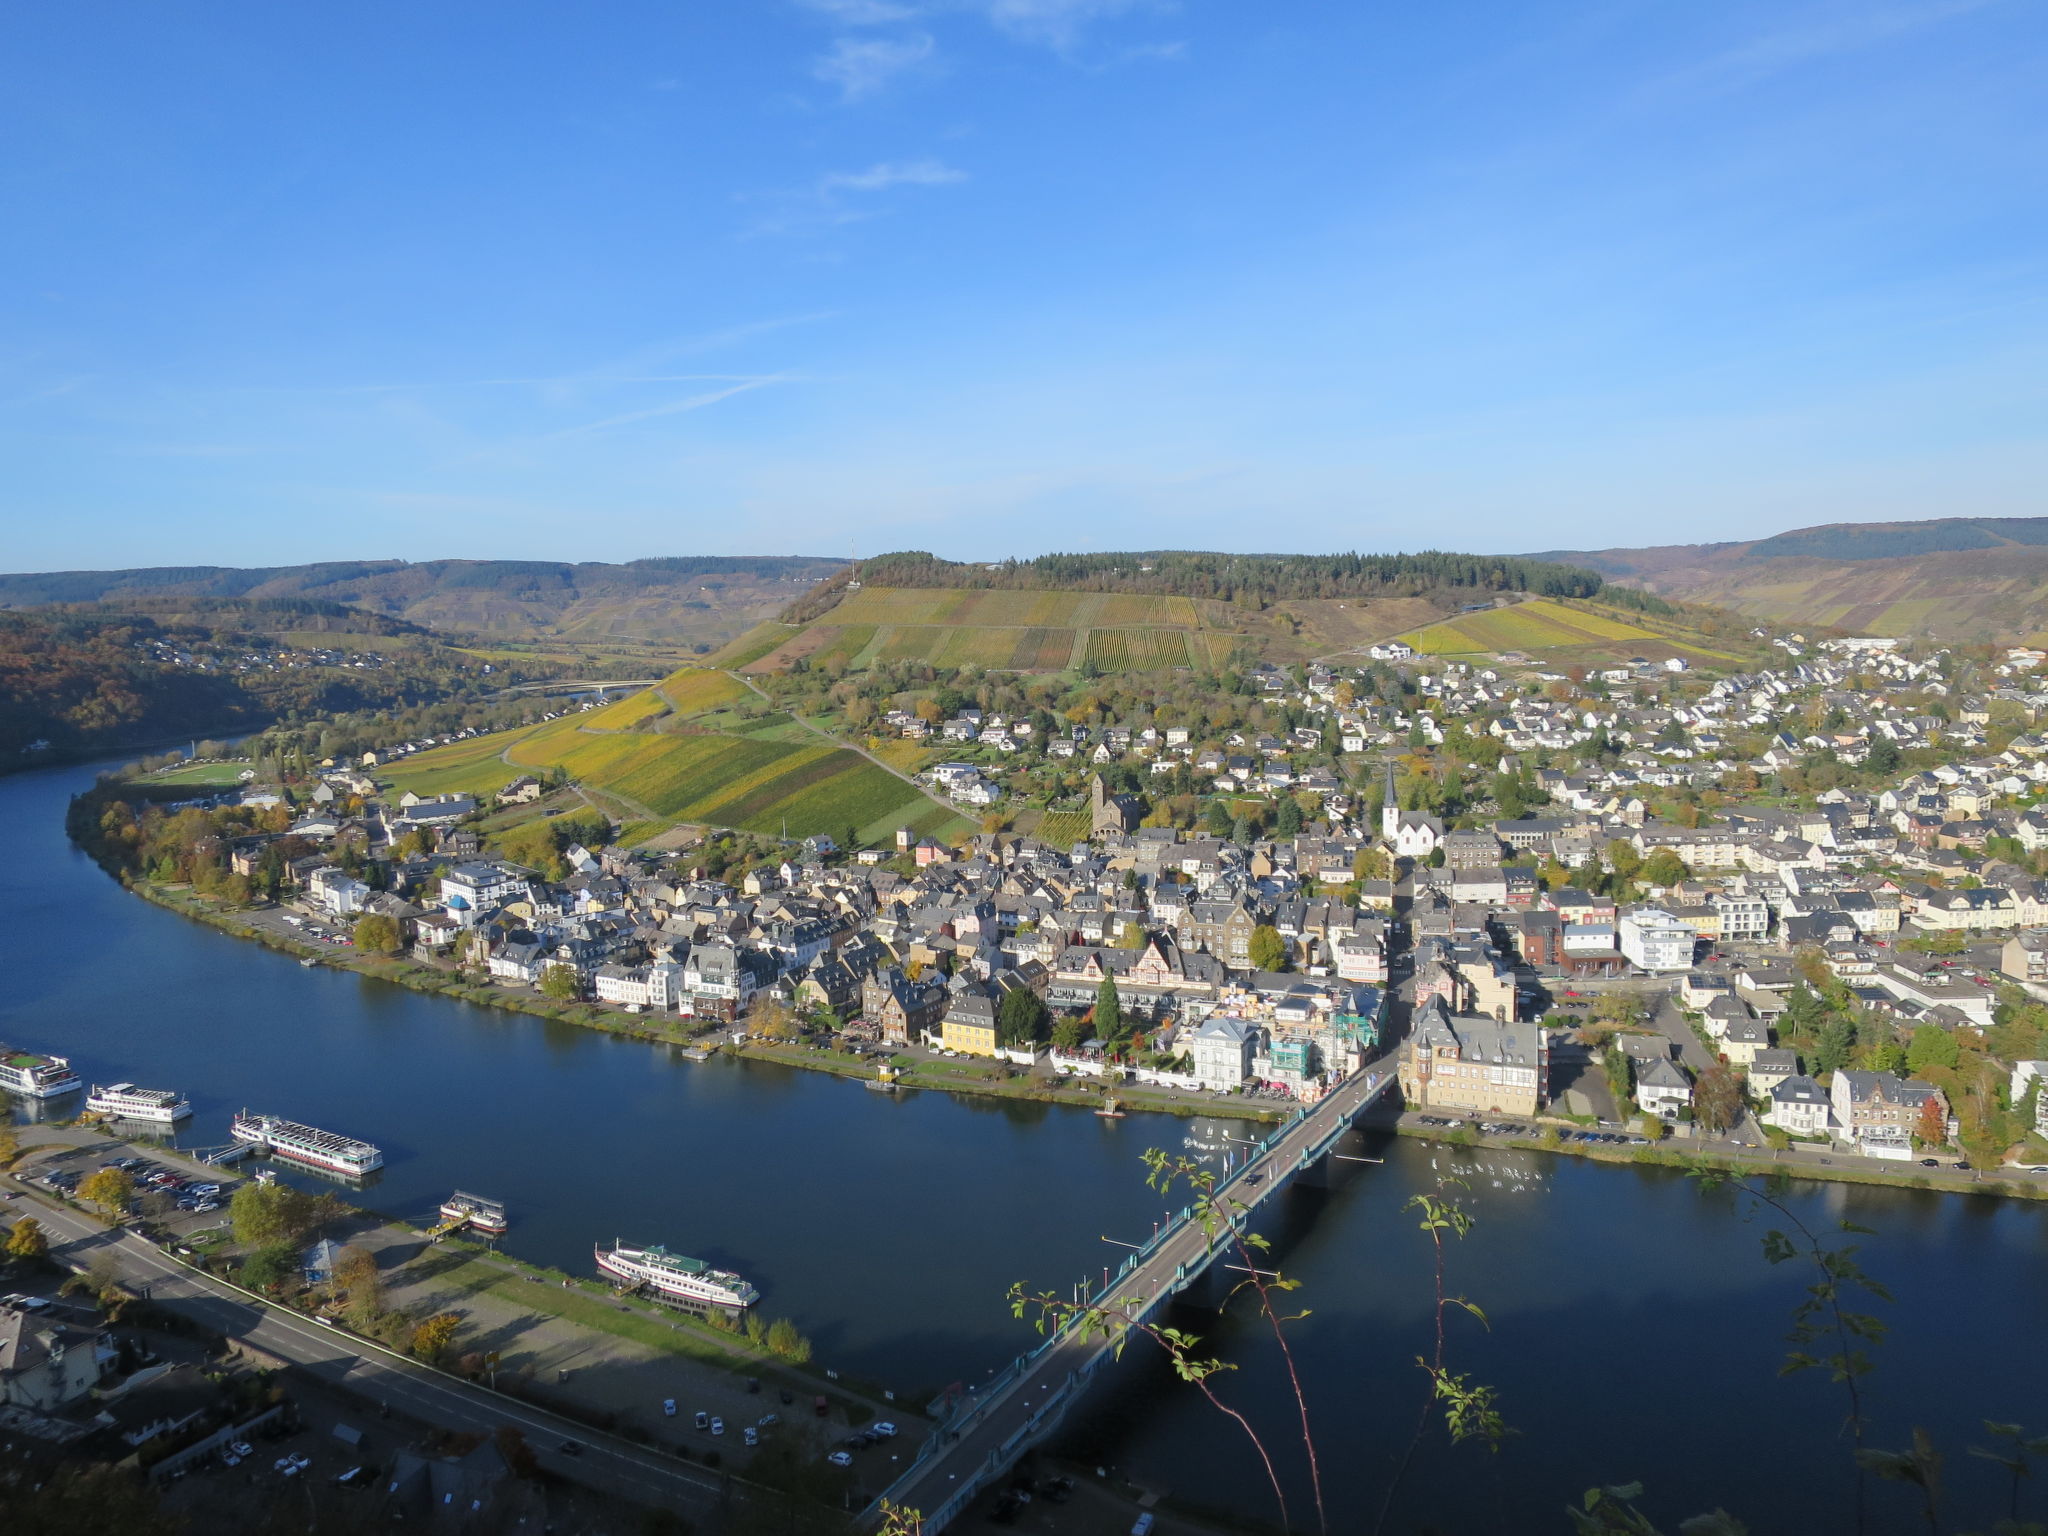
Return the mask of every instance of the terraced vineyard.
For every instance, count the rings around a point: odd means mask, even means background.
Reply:
[[[400,786],[427,793],[455,790],[489,793],[523,772],[559,768],[580,784],[665,824],[701,824],[795,837],[824,833],[843,838],[851,827],[864,842],[885,842],[901,824],[921,834],[950,835],[967,825],[957,814],[858,752],[830,744],[784,715],[742,721],[729,706],[751,694],[744,684],[724,673],[694,667],[597,711],[577,713],[534,727],[471,739],[409,758],[391,773]]]
[[[1657,661],[1675,655],[1691,661],[1728,662],[1742,659],[1727,651],[1710,647],[1678,626],[1661,624],[1656,629],[1579,604],[1536,598],[1510,606],[1465,613],[1413,631],[1401,638],[1421,653],[1450,657],[1487,656],[1515,652],[1558,664],[1576,661],[1595,663],[1640,655]]]

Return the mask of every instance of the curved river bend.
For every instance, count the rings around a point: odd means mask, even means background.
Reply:
[[[749,1062],[686,1063],[665,1050],[302,966],[128,896],[64,838],[64,802],[93,772],[72,768],[0,778],[1,1041],[68,1054],[87,1081],[120,1078],[187,1091],[198,1110],[186,1143],[223,1143],[236,1108],[268,1110],[378,1142],[388,1167],[363,1202],[420,1221],[456,1186],[506,1200],[515,1223],[504,1246],[521,1256],[587,1273],[594,1241],[658,1241],[739,1270],[816,1342],[818,1357],[911,1393],[979,1378],[1035,1341],[1002,1300],[1011,1281],[1058,1287],[1113,1263],[1121,1251],[1100,1240],[1144,1235],[1164,1203],[1144,1187],[1139,1152],[1156,1143],[1180,1151],[1187,1123],[920,1093],[892,1100],[831,1077]],[[1467,1179],[1478,1226],[1452,1253],[1449,1285],[1485,1308],[1493,1328],[1454,1324],[1452,1366],[1498,1387],[1517,1436],[1497,1460],[1478,1450],[1426,1450],[1408,1474],[1387,1529],[1566,1530],[1560,1506],[1592,1484],[1642,1479],[1661,1522],[1723,1503],[1761,1532],[1844,1529],[1840,1398],[1816,1377],[1775,1377],[1799,1276],[1763,1264],[1757,1222],[1671,1173],[1389,1141],[1383,1166],[1350,1166],[1330,1192],[1292,1192],[1273,1232],[1313,1314],[1296,1332],[1336,1530],[1369,1529],[1391,1462],[1414,1426],[1431,1283],[1428,1248],[1403,1203],[1453,1171]],[[2044,1211],[1994,1201],[1819,1185],[1796,1196],[1807,1219],[1874,1226],[1864,1259],[1897,1293],[1874,1387],[1881,1444],[1925,1423],[1943,1441],[1950,1483],[1988,1526],[1992,1468],[1963,1454],[1986,1417],[2048,1430]],[[1269,1517],[1271,1500],[1244,1441],[1137,1346],[1065,1435],[1067,1450],[1243,1515]],[[1221,1380],[1284,1450],[1295,1409],[1270,1351],[1242,1324],[1189,1315],[1241,1368]],[[1306,1515],[1307,1483],[1298,1452],[1286,1460],[1292,1496]]]

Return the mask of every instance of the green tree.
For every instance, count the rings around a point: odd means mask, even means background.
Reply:
[[[765,1341],[767,1348],[777,1356],[795,1363],[806,1363],[811,1357],[811,1346],[788,1318],[780,1318],[768,1327]]]
[[[1958,1043],[1951,1031],[1934,1024],[1922,1024],[1912,1032],[1907,1052],[1907,1066],[1915,1076],[1923,1075],[1929,1067],[1955,1068],[1961,1055]]]
[[[996,1031],[997,1043],[1005,1047],[1042,1043],[1047,1037],[1050,1013],[1042,1000],[1027,987],[1018,986],[1004,993],[997,1010]]]
[[[33,1263],[41,1261],[47,1257],[49,1250],[48,1238],[40,1223],[33,1217],[23,1216],[12,1225],[3,1251],[10,1260]]]
[[[297,1249],[291,1242],[274,1242],[258,1247],[244,1259],[241,1270],[241,1282],[250,1289],[267,1292],[275,1290],[293,1276],[297,1267]]]
[[[1303,815],[1299,804],[1291,795],[1282,797],[1277,808],[1273,825],[1275,835],[1281,837],[1293,837],[1300,833],[1303,823]]]
[[[81,1182],[77,1191],[80,1198],[98,1206],[110,1216],[124,1215],[134,1194],[134,1182],[130,1174],[119,1168],[105,1167],[96,1171]]]
[[[1093,1026],[1096,1037],[1113,1047],[1123,1039],[1125,1032],[1121,1011],[1120,999],[1113,976],[1105,976],[1099,986],[1093,1013]]]
[[[1632,880],[1642,869],[1642,857],[1630,842],[1617,839],[1609,842],[1605,851],[1606,863],[1617,878],[1623,881]]]
[[[581,986],[576,970],[570,965],[558,963],[549,965],[543,972],[539,985],[540,994],[559,1001],[574,1001],[580,996]]]
[[[1876,776],[1888,777],[1896,773],[1900,765],[1900,749],[1889,737],[1878,736],[1872,741],[1863,766],[1866,772]]]
[[[378,954],[392,954],[399,950],[402,942],[398,924],[389,916],[372,913],[359,918],[353,928],[352,937],[356,948],[360,951]]]
[[[1271,972],[1283,970],[1287,963],[1287,945],[1277,929],[1270,925],[1261,924],[1254,928],[1249,940],[1248,955],[1251,964],[1258,970]]]
[[[1069,1015],[1058,1019],[1052,1027],[1051,1040],[1054,1047],[1065,1052],[1070,1052],[1078,1048],[1083,1042],[1083,1026],[1079,1018]]]
[[[1814,1057],[1816,1074],[1823,1076],[1846,1067],[1852,1056],[1856,1042],[1856,1023],[1846,1012],[1829,1012],[1820,1030]]]
[[[1668,887],[1690,877],[1690,870],[1672,850],[1659,848],[1641,865],[1637,877],[1643,884]]]

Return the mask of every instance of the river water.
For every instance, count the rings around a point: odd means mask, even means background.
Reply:
[[[90,768],[0,778],[0,933],[6,934],[0,1041],[68,1054],[87,1081],[121,1078],[186,1091],[197,1111],[185,1144],[223,1144],[235,1109],[270,1111],[377,1142],[388,1166],[361,1202],[421,1222],[457,1186],[510,1204],[513,1254],[586,1273],[595,1241],[659,1242],[742,1271],[815,1342],[818,1358],[912,1394],[985,1376],[1036,1340],[1002,1300],[1012,1281],[1061,1288],[1118,1260],[1117,1239],[1144,1237],[1166,1203],[1145,1188],[1139,1154],[1229,1127],[924,1093],[891,1099],[828,1076],[744,1061],[684,1062],[668,1050],[313,969],[130,897],[67,842],[62,811]],[[1424,1389],[1414,1358],[1429,1347],[1433,1264],[1407,1200],[1456,1176],[1477,1220],[1448,1256],[1448,1288],[1482,1307],[1491,1330],[1460,1314],[1450,1325],[1450,1366],[1496,1388],[1516,1435],[1498,1456],[1429,1441],[1402,1481],[1387,1530],[1565,1531],[1562,1505],[1593,1484],[1641,1480],[1661,1521],[1723,1503],[1759,1532],[1845,1530],[1841,1394],[1814,1375],[1778,1380],[1784,1334],[1803,1276],[1765,1264],[1751,1213],[1668,1172],[1389,1140],[1361,1149],[1385,1163],[1344,1166],[1331,1189],[1289,1191],[1268,1229],[1310,1315],[1293,1330],[1335,1530],[1369,1530]],[[1871,1393],[1880,1443],[1925,1424],[1949,1453],[1948,1482],[1987,1526],[1995,1469],[1964,1454],[1987,1417],[2047,1431],[2048,1211],[1983,1199],[1809,1185],[1794,1200],[1808,1222],[1869,1225],[1862,1259],[1896,1294]],[[1247,1518],[1270,1519],[1273,1501],[1243,1434],[1170,1377],[1148,1345],[1138,1344],[1064,1435],[1063,1449]],[[1264,1326],[1189,1310],[1176,1318],[1236,1366],[1218,1382],[1267,1432],[1303,1530],[1315,1528],[1292,1396]],[[1881,1529],[1907,1529],[1902,1500],[1880,1494]]]

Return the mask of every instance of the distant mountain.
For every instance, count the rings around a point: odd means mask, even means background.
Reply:
[[[0,609],[64,604],[110,604],[177,597],[277,599],[308,598],[345,605],[440,630],[513,638],[625,636],[719,644],[785,607],[793,598],[844,566],[843,561],[798,556],[653,558],[619,564],[475,560],[330,562],[267,568],[202,566],[0,575]]]
[[[2048,628],[2048,518],[1959,518],[1890,523],[1839,523],[1794,530],[1755,541],[1537,553],[1531,560],[1570,562],[1667,597],[1714,605],[1773,621],[1871,634],[1924,635],[1951,641],[2037,641]]]

